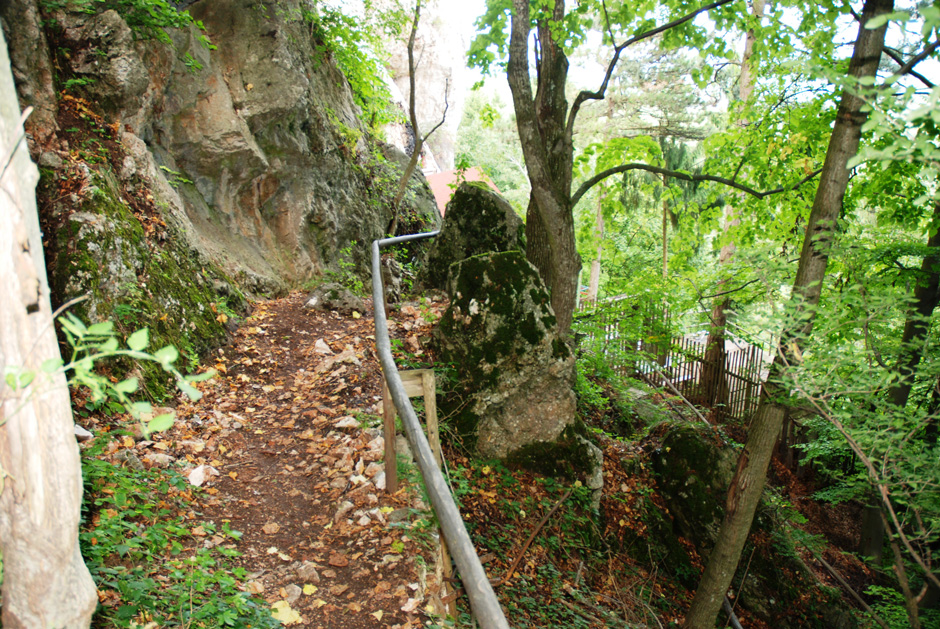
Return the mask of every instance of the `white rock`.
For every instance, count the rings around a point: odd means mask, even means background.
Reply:
[[[355,506],[352,502],[346,501],[341,503],[334,516],[334,522],[338,522],[340,520],[353,510]]]
[[[78,442],[85,442],[90,440],[94,438],[94,434],[82,427],[75,423],[74,428],[74,434]]]
[[[378,474],[374,477],[373,482],[376,488],[380,490],[386,490],[386,481],[385,474],[384,470]]]
[[[334,428],[347,430],[352,429],[359,429],[359,423],[357,419],[351,416],[346,416],[341,418],[334,426]]]
[[[297,569],[296,574],[298,578],[305,583],[319,584],[320,580],[320,577],[316,569],[316,565],[312,562],[308,561],[304,561]]]
[[[191,485],[198,487],[202,486],[206,481],[215,476],[219,476],[219,472],[213,467],[209,465],[200,465],[192,470],[188,475],[188,479]]]
[[[286,596],[286,600],[289,605],[291,605],[297,601],[300,597],[302,593],[302,589],[298,585],[294,584],[291,584],[285,587]]]
[[[317,340],[314,347],[316,353],[323,355],[331,355],[334,353],[327,343],[322,339]]]
[[[371,462],[365,469],[363,473],[365,477],[372,478],[378,474],[383,471],[384,467],[383,465],[376,462]]]
[[[164,453],[156,452],[149,453],[143,457],[144,462],[149,463],[151,466],[159,468],[167,468],[172,462],[176,460],[173,456]]]

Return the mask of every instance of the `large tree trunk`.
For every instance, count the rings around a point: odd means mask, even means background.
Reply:
[[[37,373],[31,384],[15,389],[0,379],[0,548],[3,556],[2,625],[8,629],[48,627],[62,628],[87,627],[97,602],[95,586],[79,552],[78,533],[82,488],[80,461],[74,434],[68,389],[63,373],[47,376],[40,367],[45,360],[60,357],[53,325],[34,194],[38,174],[27,153],[23,134],[5,40],[0,36],[0,169],[6,166],[10,152],[17,146],[15,157],[0,177],[0,371],[12,368]]]
[[[842,96],[806,232],[790,303],[797,315],[793,327],[782,332],[778,351],[729,489],[723,522],[686,620],[684,627],[696,629],[712,629],[734,574],[762,492],[773,448],[785,417],[785,391],[777,384],[789,362],[797,359],[799,351],[811,333],[826,271],[829,251],[849,179],[848,160],[857,153],[865,115],[861,108],[865,102],[849,89]],[[865,29],[864,25],[878,15],[891,12],[893,0],[866,0],[848,74],[855,77],[875,76],[883,47],[886,25],[872,30]]]
[[[537,267],[551,292],[551,303],[561,330],[566,333],[570,328],[577,295],[577,283],[582,261],[576,249],[573,214],[570,202],[573,152],[571,140],[566,131],[567,102],[565,92],[568,62],[563,50],[552,38],[549,20],[541,18],[538,24],[538,40],[539,50],[537,91],[533,97],[529,72],[528,41],[531,26],[528,0],[513,0],[510,48],[507,77],[511,89],[521,145],[532,190],[527,220],[527,256]],[[554,19],[561,22],[565,14],[564,0],[556,0],[553,11]],[[540,220],[532,221],[536,212]]]

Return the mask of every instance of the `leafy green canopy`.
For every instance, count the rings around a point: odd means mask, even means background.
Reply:
[[[385,68],[386,42],[401,38],[409,16],[399,1],[394,1],[379,7],[371,0],[364,0],[362,16],[350,15],[343,6],[335,7],[327,3],[318,4],[314,11],[302,10],[301,17],[311,24],[317,59],[332,59],[339,67],[349,82],[357,103],[364,113],[363,117],[374,133],[385,124],[402,119],[402,113],[395,107],[387,85],[387,72]]]

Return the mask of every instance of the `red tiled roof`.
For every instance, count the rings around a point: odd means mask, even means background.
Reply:
[[[426,176],[442,217],[445,213],[446,206],[457,186],[451,187],[458,179],[458,170],[450,170]],[[472,167],[463,171],[463,179],[466,181],[479,181],[485,183],[498,194],[500,191],[494,183],[477,167]]]

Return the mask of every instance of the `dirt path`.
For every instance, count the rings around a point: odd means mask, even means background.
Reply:
[[[295,626],[316,628],[411,627],[423,624],[427,588],[436,589],[428,545],[420,546],[407,535],[417,499],[403,490],[392,496],[384,491],[383,446],[380,428],[371,428],[380,400],[381,372],[375,357],[371,312],[357,319],[305,310],[301,293],[259,304],[252,315],[239,329],[232,343],[215,356],[219,377],[203,385],[204,396],[198,403],[180,406],[173,436],[175,455],[186,457],[196,469],[206,472],[207,501],[201,508],[203,518],[242,532],[237,562],[251,574],[247,589],[278,608]]]

